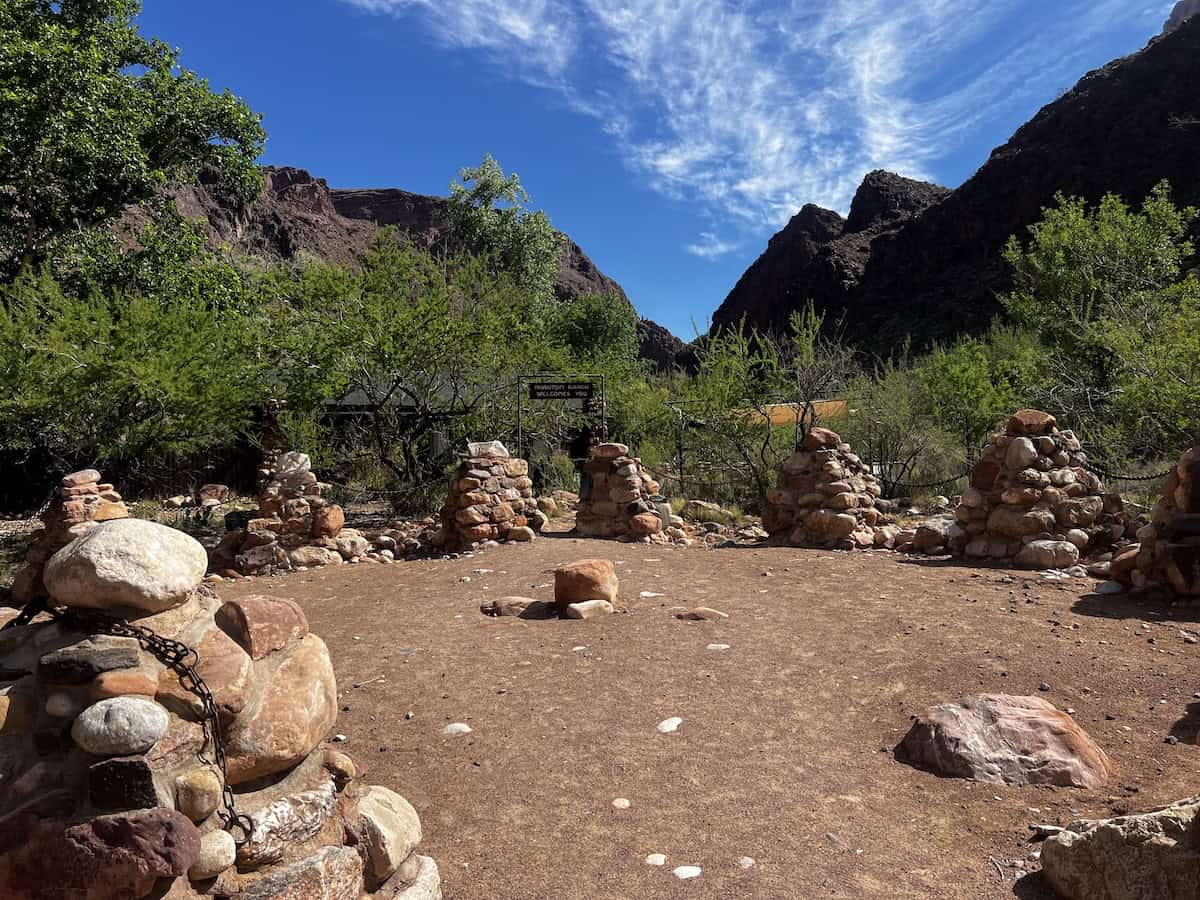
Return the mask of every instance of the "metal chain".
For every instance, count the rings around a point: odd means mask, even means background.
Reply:
[[[953,483],[963,478],[968,477],[972,470],[969,466],[965,471],[957,475],[938,481],[926,483],[909,483],[897,481],[893,481],[884,477],[879,478],[892,488],[920,489],[937,487]]]
[[[248,816],[237,814],[235,798],[227,777],[227,760],[222,740],[219,714],[212,692],[196,669],[200,659],[198,652],[182,642],[159,635],[148,628],[96,613],[83,613],[73,610],[60,611],[51,607],[45,597],[38,597],[27,604],[16,618],[2,626],[0,630],[29,624],[41,611],[69,628],[87,633],[102,633],[112,636],[133,638],[160,662],[175,673],[183,687],[198,698],[202,709],[200,721],[203,743],[197,755],[201,762],[219,768],[223,787],[223,810],[219,813],[226,831],[241,830],[241,837],[234,837],[239,847],[249,839],[253,826]],[[206,754],[211,750],[212,759]]]
[[[31,519],[40,518],[49,508],[58,494],[58,488],[52,490],[44,503],[33,513],[27,518]]]
[[[1146,482],[1157,481],[1164,479],[1174,470],[1175,466],[1159,474],[1144,476],[1123,475],[1110,472],[1099,466],[1094,464],[1089,461],[1085,461],[1082,467],[1091,472],[1114,481]]]

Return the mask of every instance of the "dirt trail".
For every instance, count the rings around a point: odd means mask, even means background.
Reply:
[[[1012,866],[1028,856],[1027,825],[1147,809],[1197,791],[1197,720],[1189,717],[1200,661],[1179,630],[1196,622],[1118,598],[1079,599],[1091,582],[1048,584],[1022,573],[966,567],[894,556],[777,549],[686,550],[555,537],[456,560],[349,566],[218,586],[223,597],[264,592],[297,599],[332,650],[344,707],[337,728],[373,782],[392,786],[414,803],[425,822],[425,848],[442,866],[446,900],[864,897],[1048,897],[1042,879]],[[1052,687],[1044,697],[1073,713],[1119,767],[1103,791],[997,787],[935,777],[897,763],[890,752],[908,728],[910,715],[933,703],[984,690],[1035,695],[1043,681]],[[553,566],[590,555],[615,560],[630,613],[590,622],[486,619],[477,612],[480,600],[515,594],[550,599]],[[719,623],[677,621],[674,606],[714,605],[732,617]],[[702,866],[700,878],[679,882],[670,871],[681,864]],[[659,734],[655,725],[673,715],[685,720],[677,734]],[[470,735],[445,736],[449,722],[470,723]],[[651,852],[667,855],[663,869],[643,862]],[[633,802],[627,811],[611,807],[618,796]]]

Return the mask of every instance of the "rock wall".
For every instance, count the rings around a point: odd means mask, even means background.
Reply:
[[[803,547],[814,546],[841,549],[892,548],[899,532],[874,505],[881,492],[876,479],[836,432],[817,427],[810,430],[797,451],[783,463],[777,487],[768,492],[763,526],[774,544]]]
[[[54,498],[41,515],[42,527],[34,533],[33,541],[25,556],[24,564],[15,576],[12,591],[13,601],[22,606],[46,591],[41,577],[44,564],[53,554],[76,538],[86,533],[98,522],[127,518],[130,512],[112,484],[101,483],[101,473],[94,469],[86,469],[64,476]]]
[[[1124,535],[1126,526],[1121,496],[1105,493],[1100,479],[1086,468],[1087,459],[1075,434],[1058,430],[1055,417],[1039,410],[1020,410],[1011,417],[1004,432],[995,435],[973,470],[955,514],[957,523],[948,534],[949,549],[957,556],[975,559],[1011,560],[1023,568],[1062,568],[1076,565],[1080,558],[1106,549]]]
[[[538,508],[528,473],[528,461],[512,457],[503,444],[494,441],[469,444],[469,458],[459,465],[452,479],[446,502],[441,511],[442,529],[435,543],[443,549],[456,550],[489,541],[530,542],[546,523],[546,517]]]
[[[163,895],[179,900],[211,896],[266,900],[305,897],[358,899],[363,892],[385,887],[389,897],[428,900],[439,896],[436,865],[415,853],[422,836],[418,815],[404,799],[384,788],[361,785],[351,758],[321,745],[337,717],[337,690],[327,649],[294,601],[254,595],[224,604],[200,582],[207,562],[203,547],[182,532],[148,521],[125,519],[98,524],[49,558],[43,576],[51,601],[64,617],[0,631],[0,895],[9,900],[39,900],[52,895],[70,900],[126,900]],[[150,646],[133,637],[111,635],[112,624],[130,623],[196,649],[196,672],[211,692],[211,709]],[[245,827],[231,827],[224,804],[226,779]],[[222,773],[212,742],[218,739],[227,760]]]
[[[1185,452],[1163,483],[1161,496],[1152,511],[1150,523],[1138,530],[1137,537],[1140,542],[1134,557],[1135,569],[1127,566],[1128,554],[1113,559],[1113,579],[1136,587],[1165,586],[1178,596],[1190,598],[1200,597],[1200,445]]]
[[[618,443],[602,443],[593,447],[588,462],[584,463],[576,518],[576,531],[584,536],[648,542],[664,542],[672,538],[665,533],[671,525],[668,513],[659,508],[664,499],[659,494],[660,486],[642,466],[640,460],[629,456],[629,447]]]
[[[264,574],[352,562],[371,554],[377,559],[391,560],[395,542],[376,549],[359,531],[344,527],[345,515],[342,508],[325,500],[321,495],[328,486],[320,483],[306,454],[294,451],[268,456],[274,464],[264,468],[260,483],[259,516],[248,521],[246,528],[229,531],[210,555],[210,568],[215,574],[228,576]]]

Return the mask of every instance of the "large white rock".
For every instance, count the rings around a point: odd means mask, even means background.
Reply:
[[[275,470],[276,477],[282,479],[302,476],[311,470],[311,458],[306,454],[299,451],[289,451],[280,455]]]
[[[1041,857],[1044,873],[1058,895],[1069,900],[1141,900],[1194,897],[1200,892],[1200,852],[1195,845],[1195,828],[1200,799],[1191,798],[1153,812],[1110,819],[1078,821],[1045,842]]]
[[[1071,542],[1051,540],[1036,540],[1025,545],[1017,555],[1014,560],[1016,566],[1029,569],[1068,568],[1078,563],[1080,556],[1079,548]]]
[[[916,718],[906,737],[896,749],[896,759],[944,776],[967,778],[983,782],[1022,785],[1046,784],[1099,790],[1113,770],[1109,758],[1071,717],[1040,697],[981,694],[931,707]]]
[[[161,524],[131,518],[104,522],[55,553],[46,565],[43,577],[50,596],[57,604],[72,607],[103,609],[125,607],[156,613],[181,605],[201,582],[207,567],[207,553],[200,543],[185,533]]]
[[[99,701],[86,709],[75,719],[71,731],[72,739],[83,750],[97,756],[122,756],[145,753],[166,733],[169,723],[168,714],[162,706],[146,698],[128,695]]]
[[[406,799],[385,787],[371,786],[362,793],[358,804],[359,828],[371,874],[379,883],[390,877],[405,861],[422,840],[422,830],[417,812]]]
[[[506,447],[500,441],[492,440],[493,441],[471,442],[468,443],[468,453],[471,458],[484,458],[488,457],[499,458],[510,458],[510,453]]]

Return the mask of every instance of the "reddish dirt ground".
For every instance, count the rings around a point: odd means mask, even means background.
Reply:
[[[439,861],[447,900],[611,898],[1036,898],[1050,895],[1030,855],[1027,825],[1145,810],[1196,792],[1199,647],[1184,642],[1197,617],[1118,597],[1084,597],[1092,582],[1045,583],[1027,574],[870,553],[848,554],[788,549],[684,550],[553,536],[456,560],[349,566],[218,586],[224,597],[263,592],[297,599],[332,650],[344,707],[337,728],[370,781],[395,788],[417,806],[425,826],[424,850]],[[1118,773],[1103,791],[1004,787],[936,777],[896,762],[892,753],[915,711],[980,690],[1037,695],[1042,681],[1052,688],[1042,695],[1073,714],[1115,761]],[[511,594],[550,599],[553,566],[586,556],[614,559],[630,612],[593,621],[489,619],[478,612],[479,601]],[[678,621],[675,607],[711,605],[731,614],[721,623]],[[679,865],[701,865],[701,877],[680,882],[671,873]],[[655,725],[672,715],[684,718],[678,733],[661,735]],[[469,722],[473,734],[445,736],[449,722]],[[651,852],[667,855],[662,869],[643,862]],[[633,802],[624,812],[610,805],[619,796]]]

